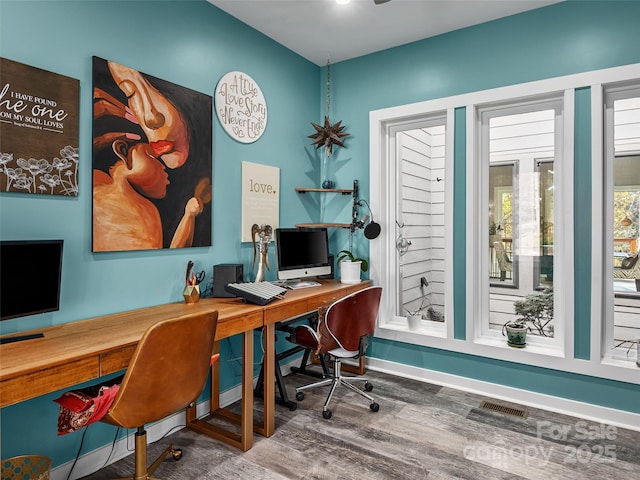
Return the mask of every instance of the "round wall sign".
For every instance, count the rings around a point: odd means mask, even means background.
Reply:
[[[233,71],[224,75],[217,84],[215,92],[215,105],[217,117],[227,133],[236,140],[243,143],[252,143],[259,139],[264,132],[267,124],[267,107],[265,99],[259,86],[250,76],[243,72]]]

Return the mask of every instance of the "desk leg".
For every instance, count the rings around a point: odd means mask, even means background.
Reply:
[[[273,435],[275,428],[275,324],[264,325],[263,332],[264,351],[263,370],[264,374],[263,395],[264,415],[262,425],[255,425],[255,431],[260,434],[266,437]]]
[[[187,426],[191,429],[210,436],[245,451],[252,447],[253,439],[253,330],[242,333],[243,339],[242,384],[241,414],[239,415],[220,407],[219,398],[219,362],[215,362],[212,368],[211,390],[210,395],[211,415],[224,419],[240,426],[240,434],[228,430],[195,417],[195,407],[189,407],[187,414]],[[215,342],[214,353],[219,353],[219,342]]]

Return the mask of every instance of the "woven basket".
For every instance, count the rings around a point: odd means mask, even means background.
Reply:
[[[50,475],[51,461],[48,457],[40,455],[23,455],[2,460],[1,471],[1,480],[50,480]]]

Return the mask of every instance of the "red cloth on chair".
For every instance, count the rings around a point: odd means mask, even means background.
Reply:
[[[99,420],[107,413],[118,391],[122,377],[106,383],[66,392],[54,401],[60,405],[58,421],[58,435],[62,435],[73,432]]]

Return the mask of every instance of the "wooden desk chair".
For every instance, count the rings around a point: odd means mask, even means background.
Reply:
[[[112,404],[101,421],[125,428],[136,428],[135,441],[135,474],[132,480],[147,480],[164,459],[171,453],[178,460],[182,453],[171,445],[147,468],[147,449],[145,425],[162,419],[186,407],[197,399],[205,384],[213,359],[212,354],[218,317],[218,311],[197,317],[184,317],[160,322],[149,328],[139,343]]]
[[[295,335],[296,341],[303,346],[316,348],[317,354],[328,354],[333,362],[333,374],[331,378],[296,388],[296,398],[299,402],[304,399],[304,390],[326,385],[332,385],[323,407],[323,417],[328,420],[332,415],[329,405],[337,385],[345,386],[369,400],[371,410],[375,412],[379,411],[379,404],[369,395],[355,386],[352,381],[356,380],[364,383],[364,391],[370,391],[374,388],[365,377],[343,377],[341,371],[341,361],[346,358],[359,358],[365,354],[368,343],[368,337],[374,333],[382,291],[382,287],[374,286],[359,291],[336,301],[326,310],[326,314],[319,319],[317,332],[305,325],[298,327]]]

